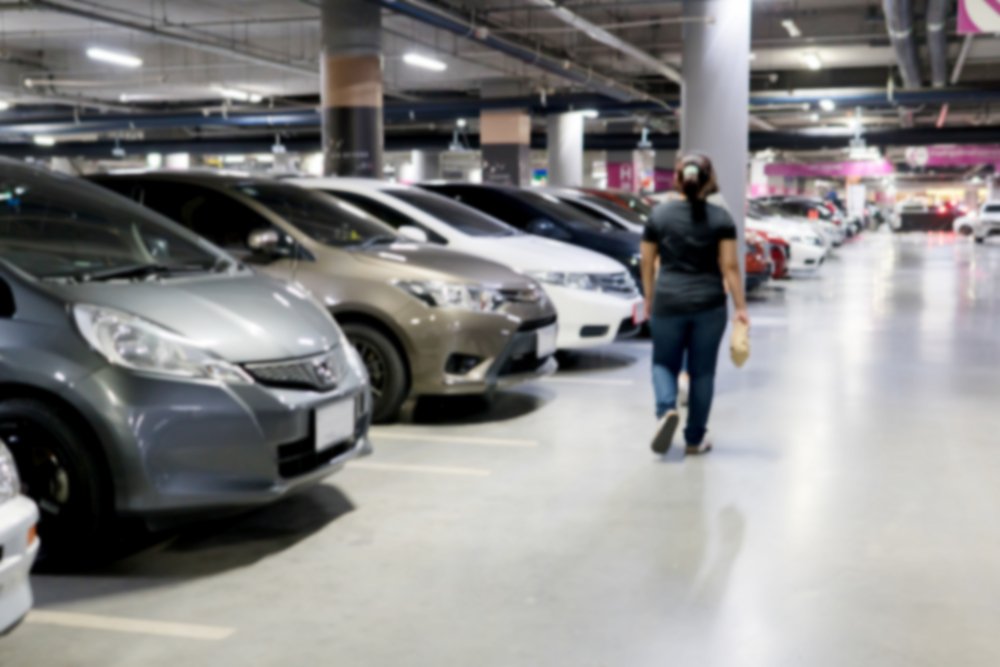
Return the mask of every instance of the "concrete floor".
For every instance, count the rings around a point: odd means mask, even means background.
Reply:
[[[842,249],[819,279],[785,282],[767,290],[753,302],[753,359],[741,372],[724,362],[713,421],[717,451],[704,459],[685,460],[678,450],[659,461],[647,450],[652,428],[647,342],[628,342],[589,355],[556,378],[501,395],[489,413],[461,403],[424,406],[414,422],[377,431],[377,455],[304,495],[238,519],[191,528],[170,541],[87,576],[36,576],[34,583],[41,613],[0,643],[2,666],[351,665],[370,667],[648,666],[833,667],[1000,664],[1000,454],[1000,243],[980,247],[946,236],[871,236]]]

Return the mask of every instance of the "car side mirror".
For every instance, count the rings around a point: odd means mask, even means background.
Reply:
[[[267,228],[255,230],[250,233],[247,240],[247,246],[254,254],[270,256],[281,254],[282,239],[280,233],[276,230]]]
[[[400,237],[407,240],[420,243],[429,243],[429,238],[425,230],[413,225],[402,225],[397,230]]]

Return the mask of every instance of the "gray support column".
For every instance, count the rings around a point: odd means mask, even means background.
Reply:
[[[381,178],[382,174],[383,134],[382,105],[381,9],[378,3],[361,0],[321,0],[322,53],[321,63],[322,144],[324,157],[324,174],[329,175],[356,176]]]
[[[480,118],[480,135],[483,170],[483,181],[487,183],[525,187],[531,183],[531,156],[530,152],[531,118],[527,111],[517,110],[508,111],[482,111]]]
[[[699,152],[708,155],[715,165],[722,194],[735,220],[742,240],[747,181],[749,114],[749,64],[751,17],[751,0],[684,0],[684,17],[695,20],[686,24],[684,30],[681,144],[683,152]]]
[[[548,116],[548,179],[550,185],[570,187],[580,187],[583,183],[583,157],[584,119],[583,113],[575,111]]]

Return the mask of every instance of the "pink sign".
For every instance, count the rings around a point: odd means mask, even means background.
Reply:
[[[957,26],[959,34],[1000,33],[1000,0],[958,0],[958,22]]]
[[[669,191],[674,189],[675,180],[674,171],[670,169],[660,168],[656,168],[654,174],[654,192],[662,192]]]
[[[906,161],[911,165],[917,167],[940,167],[971,166],[1000,163],[1000,145],[938,145],[932,146],[911,147],[906,150]]]
[[[628,162],[609,162],[607,166],[608,184],[608,188],[614,190],[621,190],[633,192],[637,189],[637,183],[638,177],[634,163]]]
[[[878,177],[891,174],[895,171],[892,163],[886,160],[823,162],[815,163],[773,163],[765,165],[765,174],[769,176],[792,178],[819,178]]]

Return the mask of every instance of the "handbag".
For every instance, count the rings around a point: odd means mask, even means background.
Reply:
[[[730,348],[730,353],[732,361],[737,368],[741,368],[749,358],[750,354],[749,327],[745,323],[739,322],[734,322],[731,333]]]

